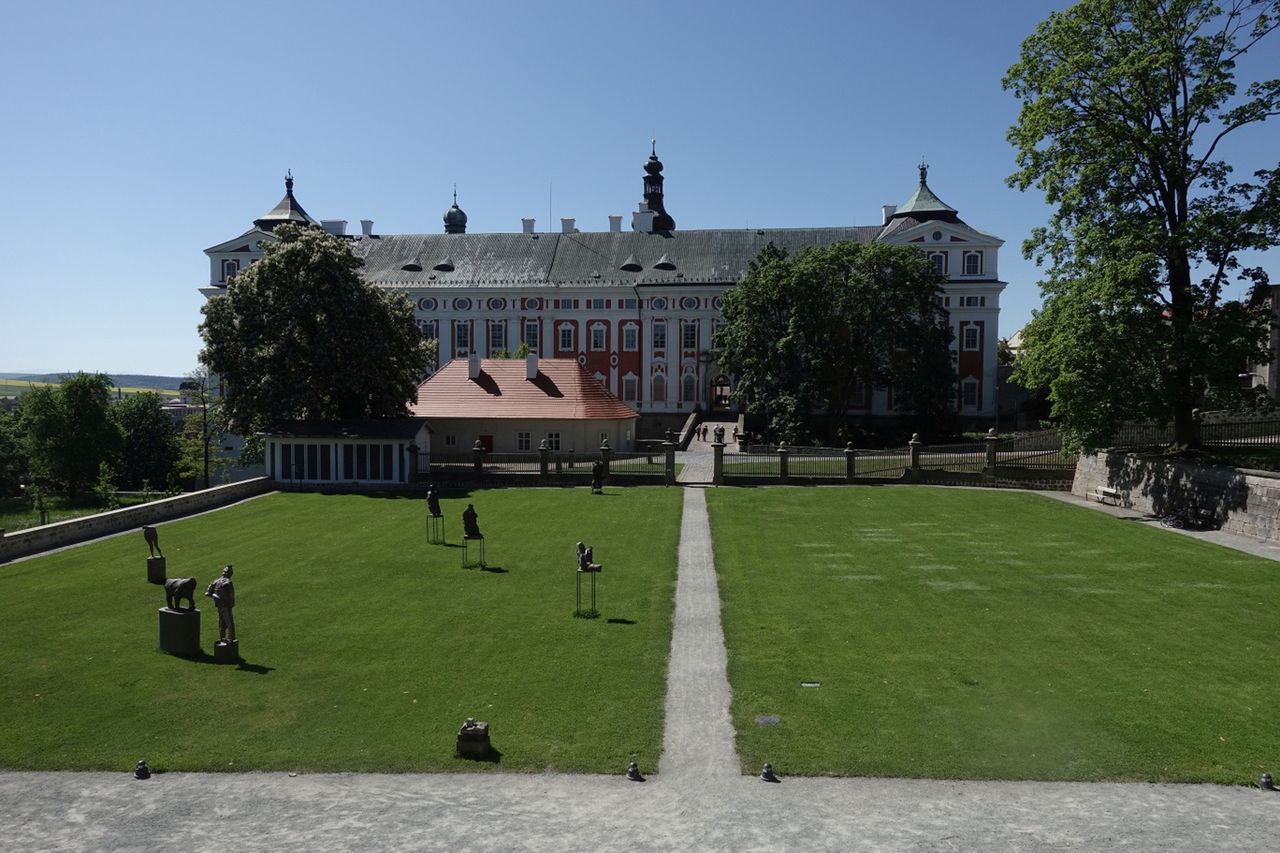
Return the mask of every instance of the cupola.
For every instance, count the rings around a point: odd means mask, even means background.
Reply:
[[[639,209],[633,216],[633,229],[638,231],[657,232],[669,232],[675,230],[675,222],[665,209],[664,203],[663,174],[663,165],[656,154],[656,140],[651,140],[651,155],[644,165],[643,194],[644,199]]]
[[[308,214],[297,201],[293,193],[293,180],[291,170],[286,173],[285,184],[285,195],[277,205],[270,211],[254,221],[254,225],[263,231],[271,231],[280,224],[291,223],[302,225],[310,225],[319,227],[319,223]]]
[[[457,203],[456,188],[453,195],[453,204],[446,212],[443,217],[445,232],[449,234],[464,234],[466,231],[466,226],[468,218],[464,211],[460,209]]]
[[[929,220],[958,221],[956,210],[947,205],[936,196],[927,185],[928,164],[922,161],[919,165],[919,185],[909,199],[895,210],[890,219],[896,219],[910,216],[914,219],[924,221]]]

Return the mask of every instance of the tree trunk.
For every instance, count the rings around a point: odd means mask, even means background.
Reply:
[[[1192,363],[1190,327],[1194,319],[1191,283],[1191,270],[1185,253],[1172,251],[1168,259],[1169,284],[1171,300],[1170,317],[1172,327],[1171,354],[1173,379],[1171,410],[1174,432],[1173,445],[1175,449],[1194,449],[1199,447],[1198,425],[1193,416],[1197,400]]]

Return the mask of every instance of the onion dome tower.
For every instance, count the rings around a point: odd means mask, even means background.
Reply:
[[[656,140],[651,140],[651,155],[644,165],[645,176],[643,181],[644,189],[644,199],[647,204],[647,209],[655,214],[652,225],[653,231],[673,231],[676,227],[675,220],[665,211],[663,185],[664,179],[662,175],[663,165],[656,154]]]
[[[468,218],[464,211],[459,208],[457,204],[456,187],[453,194],[453,204],[443,216],[444,227],[447,234],[465,234]]]
[[[278,225],[286,223],[292,223],[300,225],[309,225],[319,227],[319,223],[308,214],[297,201],[293,193],[293,180],[291,170],[286,173],[285,184],[286,194],[277,205],[270,211],[254,221],[254,225],[259,229],[270,232]]]

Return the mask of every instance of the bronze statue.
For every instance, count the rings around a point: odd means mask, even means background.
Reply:
[[[144,537],[149,549],[151,557],[159,556],[163,556],[158,541],[158,532],[154,526],[143,526],[142,530],[144,534]]]
[[[464,538],[471,539],[484,539],[480,531],[478,525],[478,517],[472,504],[468,504],[462,514],[462,518],[464,530]]]
[[[185,610],[194,610],[194,590],[196,586],[196,579],[191,577],[171,578],[165,580],[164,585],[166,596],[166,606],[172,610],[185,609],[179,607],[179,600],[185,597],[190,605]]]
[[[219,641],[230,639],[233,643],[236,639],[235,628],[232,610],[235,604],[234,591],[232,580],[233,567],[229,564],[223,568],[221,577],[209,584],[204,595],[213,598],[219,617]]]
[[[430,516],[434,518],[440,518],[442,513],[438,497],[433,489],[429,488],[427,494],[427,503]]]
[[[577,553],[578,571],[590,573],[601,572],[602,566],[594,562],[593,548],[585,546],[580,540],[577,544]]]
[[[591,488],[592,492],[598,494],[603,492],[603,478],[604,466],[602,460],[596,460],[592,465],[592,471]]]

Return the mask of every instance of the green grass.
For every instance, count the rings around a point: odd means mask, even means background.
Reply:
[[[425,500],[402,497],[281,493],[160,528],[170,576],[195,575],[200,593],[227,561],[236,565],[237,619],[244,667],[174,657],[157,650],[157,608],[163,605],[163,590],[145,582],[145,546],[140,535],[128,535],[0,568],[0,767],[29,769],[128,768],[141,757],[162,770],[273,769],[415,771],[473,769],[620,772],[634,755],[642,766],[655,767],[660,749],[681,492],[638,487],[593,498],[585,489],[491,490],[472,494],[494,571],[460,570],[461,548],[425,545]],[[599,620],[574,619],[574,542],[590,543],[605,570],[598,580]],[[499,763],[479,765],[453,758],[454,734],[468,715],[489,721]],[[217,628],[216,611],[199,596],[204,651],[211,651]],[[442,500],[450,542],[459,543],[462,498]]]
[[[44,502],[47,513],[47,524],[109,511],[91,493],[73,502],[62,496],[50,496],[45,498]],[[39,513],[31,499],[21,497],[0,500],[0,528],[10,533],[40,525]],[[139,494],[121,495],[117,497],[120,507],[132,506],[163,498],[165,494],[155,491],[148,499]]]
[[[1274,672],[1280,651],[1280,565],[1133,522],[1123,521],[1030,494],[918,488],[712,490],[708,493],[733,693],[732,715],[744,771],[754,771],[766,760],[785,773],[947,778],[1251,782],[1273,765],[1280,746],[1276,718],[1280,688]],[[759,714],[781,717],[776,727],[755,723]]]

